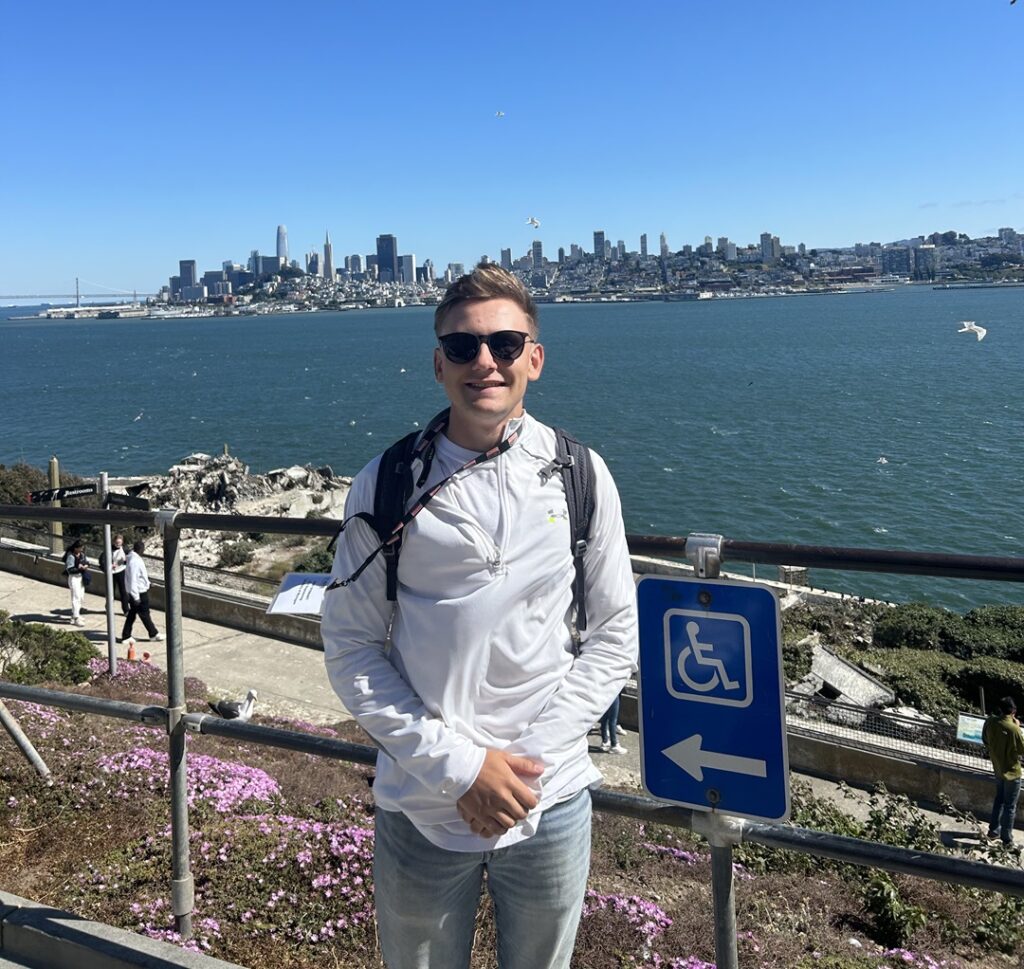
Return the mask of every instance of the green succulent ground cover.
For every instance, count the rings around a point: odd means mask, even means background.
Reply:
[[[252,968],[372,967],[380,965],[372,911],[373,806],[365,769],[209,736],[189,739],[190,850],[197,891],[191,947]],[[157,728],[60,711],[30,703],[10,702],[11,708],[53,772],[54,787],[44,788],[11,743],[0,744],[0,855],[4,889],[157,938],[175,942],[169,897],[170,851],[166,738]],[[996,968],[1018,964],[1024,955],[1024,909],[1020,900],[822,861],[812,857],[744,845],[736,851],[736,893],[741,965],[780,969],[890,969],[897,966]],[[652,966],[674,969],[711,969],[714,957],[709,854],[704,840],[678,829],[597,814],[590,884],[574,964],[587,969]],[[931,851],[945,851],[936,829],[908,800],[877,792],[865,821],[857,821],[834,800],[821,800],[795,785],[795,824]],[[147,663],[121,661],[116,678],[81,636],[68,634],[53,648],[67,653],[67,668],[83,693],[144,703],[162,703],[166,677]],[[493,966],[493,924],[486,904],[479,920],[474,969]],[[350,722],[330,728],[263,718],[266,724],[354,740],[366,740]],[[188,708],[204,711],[208,692],[200,681],[186,681]],[[1020,865],[1020,857],[999,846],[979,850],[979,858]],[[86,651],[87,683],[78,680],[77,665]]]
[[[934,717],[953,720],[960,711],[980,711],[980,694],[983,690],[989,710],[999,698],[1010,694],[1024,707],[1024,606],[987,606],[962,614],[916,602],[889,608],[845,599],[832,606],[798,606],[785,612],[783,617],[784,655],[787,682],[798,679],[810,669],[811,646],[805,641],[809,633],[820,632],[821,642],[894,688],[900,701]]]

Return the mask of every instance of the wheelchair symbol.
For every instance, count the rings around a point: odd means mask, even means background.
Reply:
[[[680,699],[730,706],[745,707],[752,702],[751,652],[749,623],[740,615],[684,610],[670,610],[664,617],[666,684],[670,694]]]

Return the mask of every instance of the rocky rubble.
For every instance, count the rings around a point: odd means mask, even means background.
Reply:
[[[351,478],[336,475],[329,466],[315,468],[309,465],[276,469],[263,474],[253,474],[243,460],[228,454],[214,456],[198,453],[189,456],[170,468],[167,475],[150,478],[148,488],[140,494],[149,499],[153,508],[176,508],[182,511],[276,517],[342,517]],[[236,540],[238,535],[224,532],[187,530],[181,534],[181,549],[183,557],[189,564],[213,566],[218,564],[223,543]],[[157,555],[162,554],[160,536],[154,535],[147,539],[147,551]]]

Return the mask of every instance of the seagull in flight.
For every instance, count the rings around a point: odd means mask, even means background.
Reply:
[[[535,228],[540,226],[540,222],[535,217],[531,216],[526,220],[526,224],[527,224]]]
[[[499,110],[495,112],[495,117],[497,118],[501,118],[505,116],[504,112],[500,110]]]
[[[243,701],[220,700],[215,703],[210,700],[209,705],[212,710],[224,719],[237,719],[244,722],[251,718],[257,695],[256,690],[250,688]]]
[[[142,419],[144,412],[145,411],[140,411],[140,412],[137,416],[133,418],[133,422],[136,422]]]
[[[961,321],[961,329],[956,332],[961,333],[974,333],[978,341],[982,340],[985,336],[988,330],[979,326],[973,321]]]

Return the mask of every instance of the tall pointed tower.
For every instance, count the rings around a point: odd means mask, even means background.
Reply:
[[[333,259],[333,250],[328,230],[325,234],[323,274],[325,278],[332,282],[335,280],[335,271]]]

